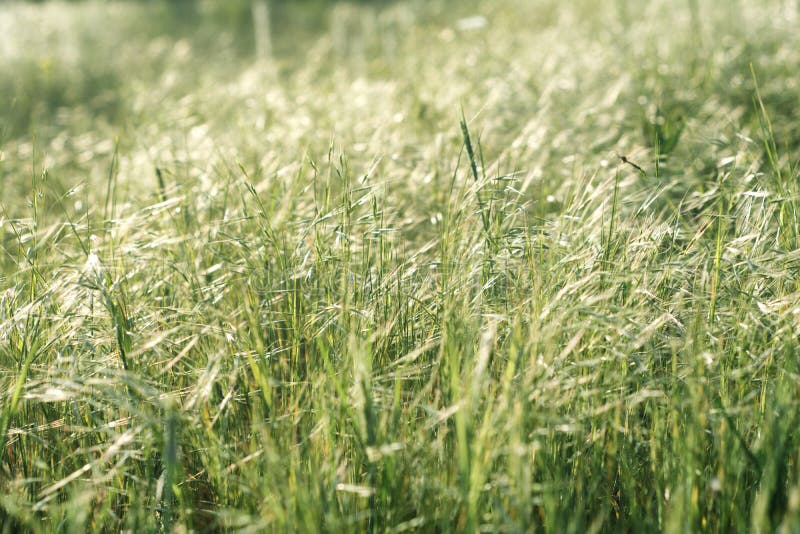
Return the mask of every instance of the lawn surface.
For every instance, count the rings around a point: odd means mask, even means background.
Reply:
[[[251,10],[250,2],[0,3],[0,532],[405,531],[536,531],[799,532],[800,509],[800,2],[789,0],[467,0],[406,1],[379,3],[274,2],[267,10]]]

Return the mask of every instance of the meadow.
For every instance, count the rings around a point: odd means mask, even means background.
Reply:
[[[245,2],[0,2],[0,532],[700,532],[796,532],[800,531],[800,4],[795,0],[413,0],[378,2],[272,1],[267,11]]]

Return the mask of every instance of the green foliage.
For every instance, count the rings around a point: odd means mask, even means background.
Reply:
[[[800,70],[800,39],[791,2],[658,1],[640,5],[624,0],[441,2],[271,3],[269,28],[256,27],[247,2],[3,4],[0,8],[0,479],[0,532],[377,531],[796,531],[800,526],[799,343],[798,115],[791,103]],[[267,35],[269,55],[254,46]]]

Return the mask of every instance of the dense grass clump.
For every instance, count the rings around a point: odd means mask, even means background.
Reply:
[[[49,3],[0,7],[0,532],[246,531],[797,531],[800,527],[800,228],[799,6],[795,1],[498,0],[410,2],[311,4],[278,2],[252,19],[219,3]]]

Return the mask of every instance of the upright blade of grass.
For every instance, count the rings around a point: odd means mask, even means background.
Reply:
[[[480,180],[475,150],[474,150],[465,116],[462,109],[462,115],[460,123],[465,146],[467,151],[471,172],[476,186],[476,197],[478,204],[485,234],[488,240],[490,233],[490,229],[489,214],[486,209],[481,195]]]

